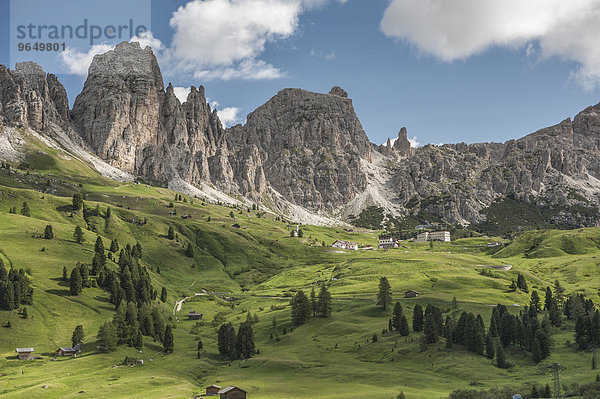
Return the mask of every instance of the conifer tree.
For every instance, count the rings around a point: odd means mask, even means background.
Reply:
[[[79,295],[82,291],[82,279],[79,268],[75,267],[72,271],[71,273],[70,280],[70,291],[71,295],[75,296]]]
[[[400,330],[401,319],[403,315],[403,310],[401,305],[398,301],[394,304],[392,322],[392,327],[398,331]]]
[[[68,281],[69,279],[68,275],[68,271],[65,265],[63,268],[62,277],[63,281]]]
[[[222,357],[228,360],[234,360],[236,341],[236,337],[235,330],[230,322],[226,324],[222,324],[219,329],[218,334],[217,344],[219,353]]]
[[[172,329],[171,325],[167,325],[165,331],[163,341],[163,346],[165,353],[172,353],[174,348],[174,341]]]
[[[310,302],[312,313],[312,317],[314,317],[316,316],[318,307],[317,306],[317,301],[316,294],[313,286],[311,289],[310,298]]]
[[[379,284],[379,291],[377,297],[377,306],[381,306],[383,310],[386,310],[392,299],[391,294],[392,296],[391,288],[389,283],[386,277],[381,277]]]
[[[534,338],[531,351],[532,353],[532,359],[534,363],[538,363],[543,359],[540,346],[540,343],[537,338]]]
[[[550,387],[548,383],[545,386],[543,396],[545,398],[551,398],[552,396],[551,388]]]
[[[551,288],[548,286],[546,290],[545,297],[545,301],[544,310],[548,311],[549,310],[553,300],[553,296]]]
[[[27,202],[23,202],[22,207],[20,213],[22,215],[28,217],[32,214],[30,214],[30,209]]]
[[[52,225],[47,225],[45,228],[44,234],[44,238],[49,240],[54,238],[53,228]]]
[[[167,291],[166,287],[162,287],[160,298],[160,299],[164,304],[167,300]]]
[[[495,345],[494,340],[491,334],[489,332],[486,336],[485,346],[486,348],[486,356],[491,359],[493,359],[495,355]]]
[[[168,230],[167,237],[168,239],[173,240],[175,238],[175,234],[174,230],[172,226],[170,226]]]
[[[423,327],[423,310],[421,305],[417,303],[414,307],[413,312],[413,318],[412,323],[413,331],[418,332],[422,331]]]
[[[307,321],[310,316],[310,304],[308,299],[302,290],[299,290],[291,302],[292,310],[291,319],[292,317],[292,325],[297,326],[303,324]]]
[[[435,323],[434,317],[432,313],[427,313],[425,317],[424,331],[425,339],[425,343],[435,343],[439,341],[439,333],[436,322]]]
[[[496,366],[500,368],[506,368],[506,359],[503,347],[502,345],[498,345],[496,349]]]
[[[193,247],[191,243],[188,243],[188,244],[185,251],[185,255],[188,257],[193,258],[194,256],[194,251]]]
[[[409,325],[407,319],[405,315],[402,315],[400,321],[399,331],[401,336],[407,336],[410,334]]]
[[[83,205],[83,197],[81,193],[76,193],[75,195],[74,193],[72,200],[73,210],[77,211],[78,210],[82,209]]]
[[[117,346],[117,336],[116,332],[115,327],[112,322],[105,322],[100,328],[97,336],[98,342],[102,352],[110,352],[115,350]]]
[[[250,323],[242,323],[238,330],[236,346],[236,358],[248,359],[253,356],[256,352],[255,348],[254,337],[252,327]]]
[[[111,252],[115,253],[119,251],[119,245],[117,240],[116,238],[111,241],[110,249],[110,253]]]
[[[84,239],[84,235],[82,230],[80,226],[76,226],[74,232],[73,237],[76,243],[83,243]]]
[[[82,325],[77,325],[72,335],[72,345],[73,349],[76,345],[79,345],[83,343],[84,335],[84,330]]]
[[[532,291],[530,299],[530,307],[534,309],[535,309],[536,312],[542,311],[541,310],[540,300],[538,292],[534,290],[535,291]]]
[[[519,272],[517,279],[517,287],[524,292],[528,292],[528,288],[526,280],[524,276],[520,273]]]
[[[321,287],[317,302],[318,312],[321,317],[328,317],[331,315],[332,301],[331,295],[327,289],[324,283]]]

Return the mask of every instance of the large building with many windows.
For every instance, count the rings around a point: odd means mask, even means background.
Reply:
[[[451,241],[450,231],[435,231],[433,232],[423,232],[418,234],[415,241],[419,242],[432,241],[440,241],[447,242]]]

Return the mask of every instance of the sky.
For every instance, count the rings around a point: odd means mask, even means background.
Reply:
[[[336,84],[346,90],[369,138],[378,145],[395,136],[404,125],[414,145],[466,142],[501,141],[517,138],[575,115],[583,109],[600,101],[600,0],[364,0],[127,0],[0,0],[0,63],[13,68],[16,61],[32,60],[57,76],[67,89],[71,105],[83,86],[86,72],[93,55],[107,51],[120,41],[133,40],[152,46],[159,61],[166,85],[171,82],[180,98],[184,99],[191,86],[205,85],[206,94],[226,125],[244,122],[247,115],[283,88],[294,87],[326,93]],[[84,38],[50,37],[50,29],[35,32],[41,26],[80,26],[84,20],[103,32],[92,40],[93,30]],[[40,41],[65,44],[59,51],[19,51],[17,46]],[[130,26],[119,39],[111,28],[122,24]],[[26,31],[29,24],[35,25],[33,31]]]

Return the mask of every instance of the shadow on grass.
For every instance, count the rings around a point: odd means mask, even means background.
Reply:
[[[57,285],[61,287],[69,287],[69,283],[66,281],[64,281],[61,277],[57,277],[55,278],[50,278],[50,280],[57,282]]]
[[[70,290],[64,289],[49,289],[44,291],[47,292],[47,293],[60,296],[70,296]]]

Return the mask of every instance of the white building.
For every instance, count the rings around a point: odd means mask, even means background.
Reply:
[[[397,241],[394,237],[386,236],[383,236],[379,237],[379,248],[393,248],[398,247]]]
[[[358,243],[354,242],[338,240],[332,244],[332,247],[337,248],[351,250],[358,250],[359,248]]]
[[[451,241],[450,231],[436,231],[434,232],[423,232],[418,234],[415,241],[419,242],[432,241],[440,241],[447,242]]]

